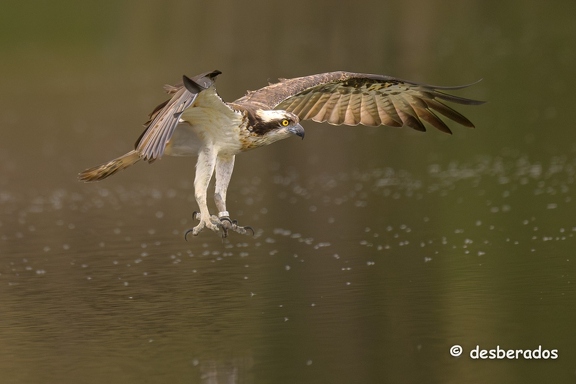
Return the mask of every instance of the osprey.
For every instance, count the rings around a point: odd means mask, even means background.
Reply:
[[[88,182],[101,180],[142,160],[151,163],[164,155],[181,156],[197,156],[196,171],[194,183],[195,196],[200,212],[194,212],[193,217],[199,220],[199,224],[186,232],[196,236],[206,227],[214,231],[222,231],[222,237],[226,237],[229,230],[244,234],[253,228],[239,226],[236,220],[231,220],[226,207],[226,195],[237,154],[293,136],[304,138],[304,130],[300,123],[301,119],[338,125],[350,125],[408,127],[425,132],[425,122],[445,133],[452,133],[447,125],[438,117],[438,113],[464,126],[475,127],[468,119],[444,103],[446,101],[460,104],[477,105],[484,102],[451,95],[443,91],[463,88],[467,86],[443,87],[420,84],[388,76],[346,72],[333,72],[283,80],[251,92],[231,103],[224,102],[217,93],[214,84],[221,71],[217,70],[189,78],[183,75],[183,83],[174,86],[166,85],[165,89],[172,97],[153,110],[143,132],[135,143],[135,149],[107,163],[85,170],[79,174],[79,179]],[[215,204],[219,215],[210,215],[207,204],[207,188],[215,172]]]

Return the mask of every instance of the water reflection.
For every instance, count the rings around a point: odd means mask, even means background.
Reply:
[[[200,377],[202,383],[206,384],[227,383],[250,382],[253,380],[248,372],[251,370],[253,363],[251,359],[247,358],[245,359],[236,359],[229,361],[208,361],[200,363]],[[199,363],[196,359],[193,364],[197,365]]]

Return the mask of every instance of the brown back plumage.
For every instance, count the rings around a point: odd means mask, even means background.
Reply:
[[[407,126],[420,131],[425,131],[424,121],[446,133],[451,133],[450,128],[434,113],[437,112],[462,125],[470,127],[474,126],[468,119],[447,105],[443,101],[472,105],[482,104],[484,102],[450,95],[443,91],[454,90],[468,86],[443,87],[420,84],[403,80],[388,76],[345,72],[331,72],[292,79],[282,79],[278,82],[252,92],[232,103],[238,105],[249,105],[265,109],[282,109],[298,115],[301,120],[312,120],[318,122],[327,122],[334,125],[359,125],[376,126],[383,125],[400,127]]]

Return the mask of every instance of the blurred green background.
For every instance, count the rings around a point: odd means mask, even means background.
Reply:
[[[224,71],[217,87],[225,100],[232,100],[279,77],[292,77],[334,70],[347,70],[388,74],[416,81],[450,85],[465,84],[484,77],[484,81],[465,92],[466,96],[489,100],[490,105],[465,111],[482,128],[472,132],[458,131],[454,138],[413,134],[391,129],[384,133],[371,129],[356,130],[323,128],[309,138],[328,140],[327,150],[350,151],[350,156],[358,157],[358,150],[341,142],[368,139],[362,144],[375,146],[366,154],[386,153],[386,162],[413,157],[415,153],[427,152],[429,142],[447,141],[446,150],[498,154],[504,148],[522,147],[529,156],[549,156],[573,151],[569,118],[575,51],[571,42],[575,32],[570,11],[575,4],[568,1],[550,5],[539,2],[346,2],[335,5],[331,2],[295,2],[288,4],[276,2],[137,2],[123,1],[105,2],[6,2],[0,17],[0,47],[2,55],[2,154],[9,180],[27,181],[32,171],[38,179],[75,173],[77,165],[103,161],[122,152],[133,142],[148,111],[164,99],[161,88],[164,83],[177,83],[184,73],[191,75],[216,68]],[[47,161],[22,163],[31,154]],[[321,152],[323,148],[310,143],[308,152]],[[265,157],[284,150],[271,147]],[[59,173],[47,168],[55,164],[63,168]],[[373,141],[370,135],[382,135],[383,140]]]

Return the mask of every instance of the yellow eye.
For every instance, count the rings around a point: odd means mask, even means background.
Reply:
[[[289,120],[285,119],[283,121],[282,119],[281,125],[285,127],[289,125],[290,124]]]

